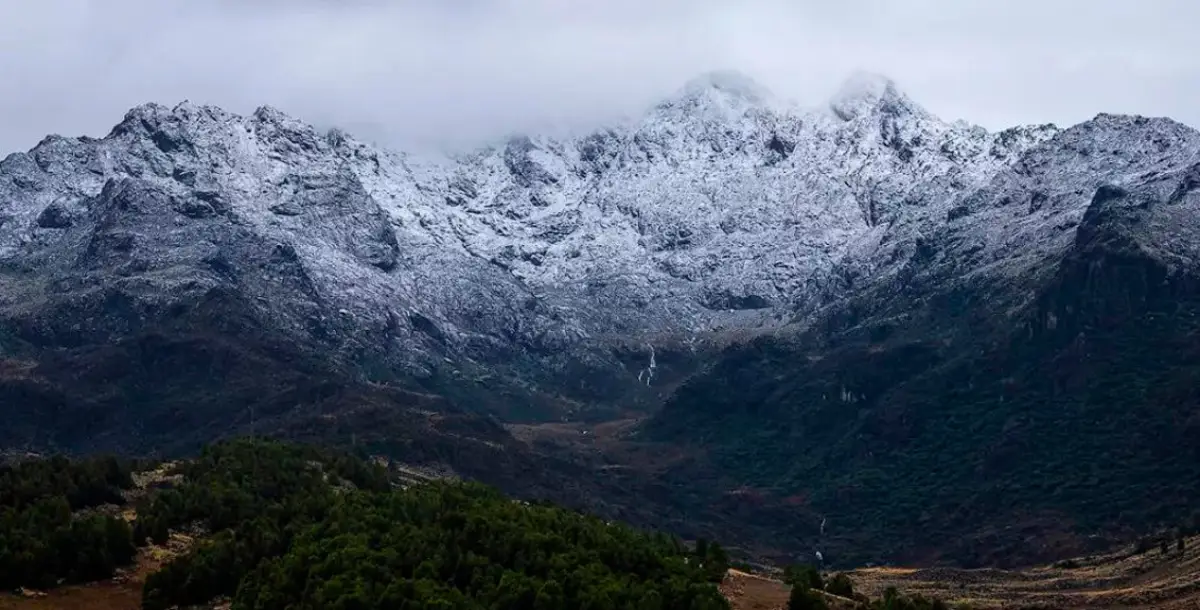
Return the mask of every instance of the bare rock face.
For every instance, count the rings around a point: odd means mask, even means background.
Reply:
[[[1063,132],[1049,125],[993,132],[931,116],[883,76],[855,75],[824,110],[797,109],[735,72],[697,77],[637,120],[566,140],[529,135],[448,159],[379,150],[338,131],[322,133],[269,107],[245,117],[191,104],[137,106],[103,139],[49,137],[30,152],[10,155],[0,166],[0,311],[23,346],[106,340],[155,325],[217,293],[235,296],[244,313],[298,344],[367,377],[403,379],[462,392],[463,400],[495,393],[497,382],[522,393],[595,405],[662,398],[637,377],[649,364],[650,346],[679,350],[692,367],[729,338],[785,326],[858,296],[914,280],[1001,282],[1034,274],[1067,249],[1094,181],[1121,183],[1136,173],[1185,166],[1194,156],[1195,132],[1169,122],[1106,116]]]
[[[891,219],[870,233],[876,239],[835,263],[837,280],[823,285],[824,305],[796,309],[792,322],[767,335],[731,346],[678,388],[641,432],[654,440],[702,447],[711,461],[705,468],[683,467],[672,475],[683,481],[719,474],[751,487],[804,497],[806,506],[839,519],[844,537],[820,541],[859,562],[935,557],[971,566],[1050,560],[1086,547],[1089,540],[1120,540],[1131,524],[1154,518],[1180,519],[1200,477],[1195,458],[1197,350],[1200,345],[1200,201],[1194,178],[1200,155],[1200,132],[1167,119],[1101,115],[1025,149],[967,188],[930,197],[945,181],[915,186],[899,208],[883,208]],[[1079,493],[1058,493],[1089,475],[1098,473]],[[1067,541],[1064,549],[1029,542],[1053,538]],[[1053,516],[1037,523],[1030,506]],[[859,110],[841,112],[853,123]]]
[[[892,541],[920,556],[922,539],[898,540],[896,532],[937,523],[970,554],[1003,541],[966,539],[971,527],[1008,524],[994,493],[1086,461],[1093,468],[1075,478],[1109,485],[1113,496],[1179,500],[1200,481],[1196,468],[1176,467],[1168,484],[1140,488],[1151,465],[1200,463],[1166,451],[1194,445],[1193,357],[1200,334],[1200,133],[1167,119],[1104,115],[1070,128],[1025,125],[998,132],[934,117],[881,75],[857,74],[822,109],[795,108],[744,76],[726,72],[699,76],[636,119],[565,139],[529,134],[456,156],[432,157],[382,150],[337,131],[323,133],[270,107],[241,117],[207,105],[139,105],[103,139],[48,137],[32,150],[0,160],[0,361],[0,397],[18,406],[0,443],[66,447],[151,447],[248,429],[244,410],[317,433],[333,412],[419,431],[426,407],[393,416],[382,380],[441,395],[463,409],[524,421],[597,417],[662,406],[640,431],[644,438],[699,445],[710,458],[664,474],[670,489],[735,480],[779,493],[767,503],[798,537],[820,531],[795,515],[793,498],[805,498],[804,516],[833,510],[845,528],[878,539],[841,539],[841,549],[875,561]],[[1093,509],[1069,489],[1042,507],[1075,516]],[[426,453],[455,455],[456,431]],[[920,494],[919,502],[882,482],[902,479]],[[1077,447],[1089,460],[1065,460],[1065,447]],[[430,395],[412,392],[403,400],[423,406]],[[774,545],[775,524],[754,534]],[[1132,405],[1124,410],[1097,412],[1100,403]],[[303,404],[309,420],[286,419]],[[26,360],[44,364],[27,376]]]

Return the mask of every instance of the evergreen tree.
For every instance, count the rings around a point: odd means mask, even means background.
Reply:
[[[121,490],[133,485],[128,465],[112,457],[72,460],[62,456],[55,456],[48,459],[36,459],[0,466],[0,589],[23,587],[49,588],[62,581],[80,582],[111,577],[117,567],[130,563],[135,555],[128,525],[120,518],[98,514],[83,515],[77,511],[105,504],[124,504]]]
[[[853,583],[847,575],[839,573],[828,581],[825,588],[831,594],[847,598],[853,598],[854,594]]]
[[[138,512],[142,532],[202,520],[217,532],[212,539],[171,562],[145,582],[144,610],[201,604],[219,595],[233,596],[235,606],[249,610],[349,608],[508,608],[528,610],[619,610],[727,610],[728,605],[713,583],[714,571],[729,561],[720,545],[706,540],[689,552],[674,537],[649,534],[542,503],[518,503],[483,485],[438,482],[395,491],[368,471],[307,448],[263,441],[237,441],[206,449],[198,460],[184,468],[185,483],[172,493],[159,495]],[[328,479],[358,479],[351,491],[335,491]]]
[[[787,610],[827,610],[827,604],[822,596],[817,592],[802,584],[793,584],[789,596],[787,604]]]
[[[817,568],[809,564],[795,564],[785,567],[783,580],[786,583],[794,586],[798,584],[810,589],[821,590],[825,588],[823,580],[820,573]]]

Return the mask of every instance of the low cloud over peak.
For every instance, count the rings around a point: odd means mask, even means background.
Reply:
[[[1017,123],[1074,123],[1103,111],[1168,116],[1200,126],[1200,56],[1193,51],[1189,27],[1200,18],[1200,5],[1187,0],[1134,3],[1106,0],[1088,3],[1018,1],[990,3],[943,0],[814,2],[803,0],[684,0],[580,2],[549,0],[252,0],[43,0],[0,4],[0,73],[7,79],[0,103],[0,154],[27,148],[48,133],[101,135],[132,106],[148,101],[213,103],[241,113],[268,103],[316,124],[342,126],[360,136],[403,148],[435,144],[461,145],[520,131],[597,124],[642,110],[701,74],[734,67],[779,96],[810,105],[822,104],[858,69],[888,75],[924,108],[947,119],[963,118],[995,129]]]

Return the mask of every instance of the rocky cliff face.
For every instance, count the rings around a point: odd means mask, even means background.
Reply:
[[[912,439],[922,417],[889,392],[906,382],[958,361],[1030,337],[1054,337],[1041,359],[1098,325],[1143,318],[1148,304],[1189,298],[1197,263],[1200,133],[1170,120],[1104,115],[1068,129],[1037,125],[994,132],[932,116],[885,78],[859,73],[822,109],[795,108],[738,73],[714,73],[697,78],[636,119],[571,138],[521,136],[463,155],[429,158],[383,150],[336,131],[322,133],[269,107],[241,117],[210,106],[137,106],[104,139],[49,137],[32,150],[0,161],[0,354],[31,360],[142,340],[120,390],[105,400],[144,395],[163,337],[181,341],[209,367],[237,360],[210,341],[241,342],[274,367],[310,362],[361,380],[393,381],[434,391],[465,407],[512,420],[602,417],[631,405],[668,404],[647,429],[654,438],[711,444],[717,453],[785,420],[801,440],[804,418],[833,408],[816,399],[856,405],[855,425],[823,440],[849,445],[836,459],[872,452],[851,439],[870,432]],[[1011,378],[1017,352],[1004,352],[988,375]],[[762,476],[778,482],[811,466]],[[780,449],[769,460],[787,462],[795,457]]]
[[[996,134],[932,117],[880,76],[856,75],[826,109],[806,110],[785,105],[742,75],[716,72],[696,79],[636,120],[566,141],[524,136],[456,158],[423,158],[380,150],[337,132],[323,133],[267,107],[243,118],[212,107],[147,105],[133,109],[103,140],[50,137],[33,150],[9,156],[0,169],[2,310],[31,344],[68,344],[109,340],[182,313],[217,292],[235,298],[245,315],[325,356],[369,374],[450,385],[500,377],[529,393],[547,393],[582,402],[623,401],[650,376],[650,350],[657,344],[690,357],[719,335],[781,323],[844,297],[850,276],[879,276],[901,237],[943,226],[951,200],[980,187],[1058,131],[1051,127],[1019,128]]]
[[[837,300],[798,315],[786,328],[728,348],[679,388],[646,427],[647,437],[703,448],[712,463],[682,467],[674,474],[680,481],[716,472],[767,494],[790,497],[840,523],[821,543],[856,562],[949,560],[967,565],[994,565],[1060,557],[1186,519],[1200,478],[1197,449],[1200,328],[1200,253],[1195,237],[1200,219],[1200,133],[1170,120],[1102,115],[1031,147],[975,188],[906,210],[859,259],[844,262],[848,277]]]

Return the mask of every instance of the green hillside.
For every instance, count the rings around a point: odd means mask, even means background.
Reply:
[[[147,578],[142,606],[148,610],[202,604],[224,596],[238,609],[505,608],[552,609],[573,608],[721,609],[728,606],[715,587],[727,568],[725,553],[717,544],[702,544],[693,551],[671,536],[647,533],[544,503],[521,503],[480,484],[438,482],[403,488],[395,486],[384,467],[346,455],[304,445],[242,439],[206,447],[200,456],[175,468],[182,482],[163,484],[132,503],[137,513],[132,529],[116,516],[73,520],[70,509],[126,503],[121,492],[130,488],[129,471],[113,461],[32,460],[0,473],[3,507],[0,535],[0,560],[7,588],[53,586],[57,574],[79,581],[108,578],[115,567],[131,562],[135,545],[166,543],[172,531],[191,531],[199,542]],[[14,527],[44,512],[47,501],[59,504],[66,521],[44,532]],[[40,548],[46,537],[60,554],[47,558],[27,550]],[[106,559],[101,567],[88,562],[93,555]],[[84,559],[72,563],[66,549]],[[102,535],[88,537],[94,525]],[[68,507],[64,498],[79,499]]]

